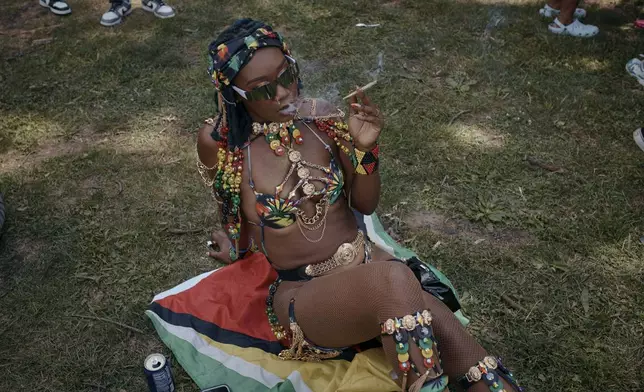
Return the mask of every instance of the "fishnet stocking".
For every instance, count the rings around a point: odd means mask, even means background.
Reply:
[[[428,308],[433,314],[433,329],[438,341],[444,372],[454,381],[485,356],[486,352],[464,328],[447,307],[433,296],[423,291],[410,269],[400,262],[375,262],[358,266],[348,270],[316,278],[308,282],[283,282],[275,296],[275,308],[280,322],[288,330],[288,306],[291,298],[295,298],[295,314],[299,325],[309,340],[319,346],[333,348],[351,346],[380,336],[380,324],[389,318],[400,317]],[[393,368],[400,374],[394,342],[392,336],[382,336],[383,349]],[[410,359],[422,373],[424,368],[421,352],[414,343],[410,342]],[[475,392],[489,391],[483,383],[479,383],[468,391]],[[416,375],[411,370],[408,374],[408,386],[416,380]],[[506,384],[507,391],[515,391]]]

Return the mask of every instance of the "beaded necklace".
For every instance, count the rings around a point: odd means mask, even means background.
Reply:
[[[241,199],[240,194],[240,186],[242,182],[243,158],[243,153],[241,149],[236,148],[232,151],[227,150],[224,142],[219,142],[218,159],[218,170],[214,181],[215,189],[220,190],[219,196],[225,199],[231,199],[231,204],[222,204],[222,212],[224,216],[228,217],[228,223],[224,222],[224,228],[232,240],[238,240],[240,236],[241,220],[239,216]]]
[[[240,255],[239,244],[241,225],[241,212],[240,207],[241,201],[240,192],[240,188],[242,181],[243,159],[243,151],[239,148],[229,149],[227,138],[229,129],[220,116],[218,119],[207,119],[205,122],[215,128],[219,138],[217,142],[217,163],[213,168],[200,167],[200,171],[205,181],[206,174],[212,170],[216,171],[209,185],[212,186],[215,199],[221,204],[221,210],[222,224],[231,241],[232,246],[229,250],[229,254],[231,261],[235,261]]]
[[[291,141],[293,141],[299,145],[303,144],[303,139],[299,130],[293,123],[293,120],[286,123],[274,123],[274,122],[267,124],[253,123],[253,134],[256,135],[264,134],[266,141],[277,157],[278,156],[283,156],[292,144]]]

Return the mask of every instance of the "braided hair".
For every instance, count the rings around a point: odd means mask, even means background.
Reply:
[[[243,160],[243,149],[252,133],[252,120],[245,106],[238,100],[232,86],[232,80],[249,61],[258,49],[266,47],[279,47],[286,55],[290,54],[287,46],[280,35],[272,31],[271,27],[262,22],[250,19],[242,19],[235,22],[221,33],[217,37],[209,46],[210,67],[208,71],[217,90],[216,97],[219,113],[213,124],[214,129],[211,135],[218,145],[216,172],[212,183],[214,194],[221,204],[221,214],[222,224],[231,242],[230,257],[233,262],[246,251],[239,249],[239,243],[241,227],[240,188],[242,180]]]
[[[215,100],[220,106],[224,104],[225,108],[224,113],[220,110],[220,116],[224,115],[230,131],[228,135],[228,143],[230,148],[241,147],[248,139],[252,132],[252,120],[244,105],[236,101],[235,95],[231,88],[227,88],[221,92],[222,98],[218,97],[219,93],[215,93]],[[260,28],[269,29],[271,27],[260,21],[248,18],[238,20],[221,32],[209,46],[209,52],[211,52],[221,45],[232,40],[249,36]],[[213,135],[217,141],[220,135]],[[222,102],[219,100],[223,98]]]

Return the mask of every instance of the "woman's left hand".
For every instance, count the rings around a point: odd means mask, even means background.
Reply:
[[[355,147],[360,150],[366,152],[371,150],[375,147],[377,140],[384,125],[384,119],[379,107],[372,104],[369,99],[362,90],[358,90],[357,94],[351,97],[350,104],[351,107],[348,125],[350,135],[352,136]]]

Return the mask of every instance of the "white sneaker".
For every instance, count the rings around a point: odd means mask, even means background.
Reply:
[[[553,33],[561,35],[567,35],[577,37],[593,37],[599,33],[599,29],[597,26],[585,24],[576,19],[569,25],[565,25],[560,22],[558,18],[557,18],[549,25],[548,29]]]
[[[637,145],[644,151],[644,134],[642,128],[639,128],[634,132],[633,137]]]
[[[163,0],[142,0],[141,3],[144,10],[154,13],[154,15],[160,18],[170,18],[175,16],[175,12],[173,8],[165,4]]]
[[[627,62],[626,67],[627,72],[638,80],[639,83],[644,86],[644,61],[637,58],[633,58]]]
[[[551,18],[557,17],[560,13],[560,10],[553,8],[547,4],[539,10],[539,13],[542,17]],[[574,19],[581,19],[586,17],[587,13],[585,9],[580,8],[576,8],[573,15]]]
[[[45,8],[49,8],[51,12],[57,15],[69,15],[72,11],[68,4],[63,0],[39,0],[39,4]]]
[[[114,26],[121,23],[125,17],[132,12],[130,1],[116,1],[112,2],[109,10],[102,15],[100,22],[101,25],[109,27]]]

